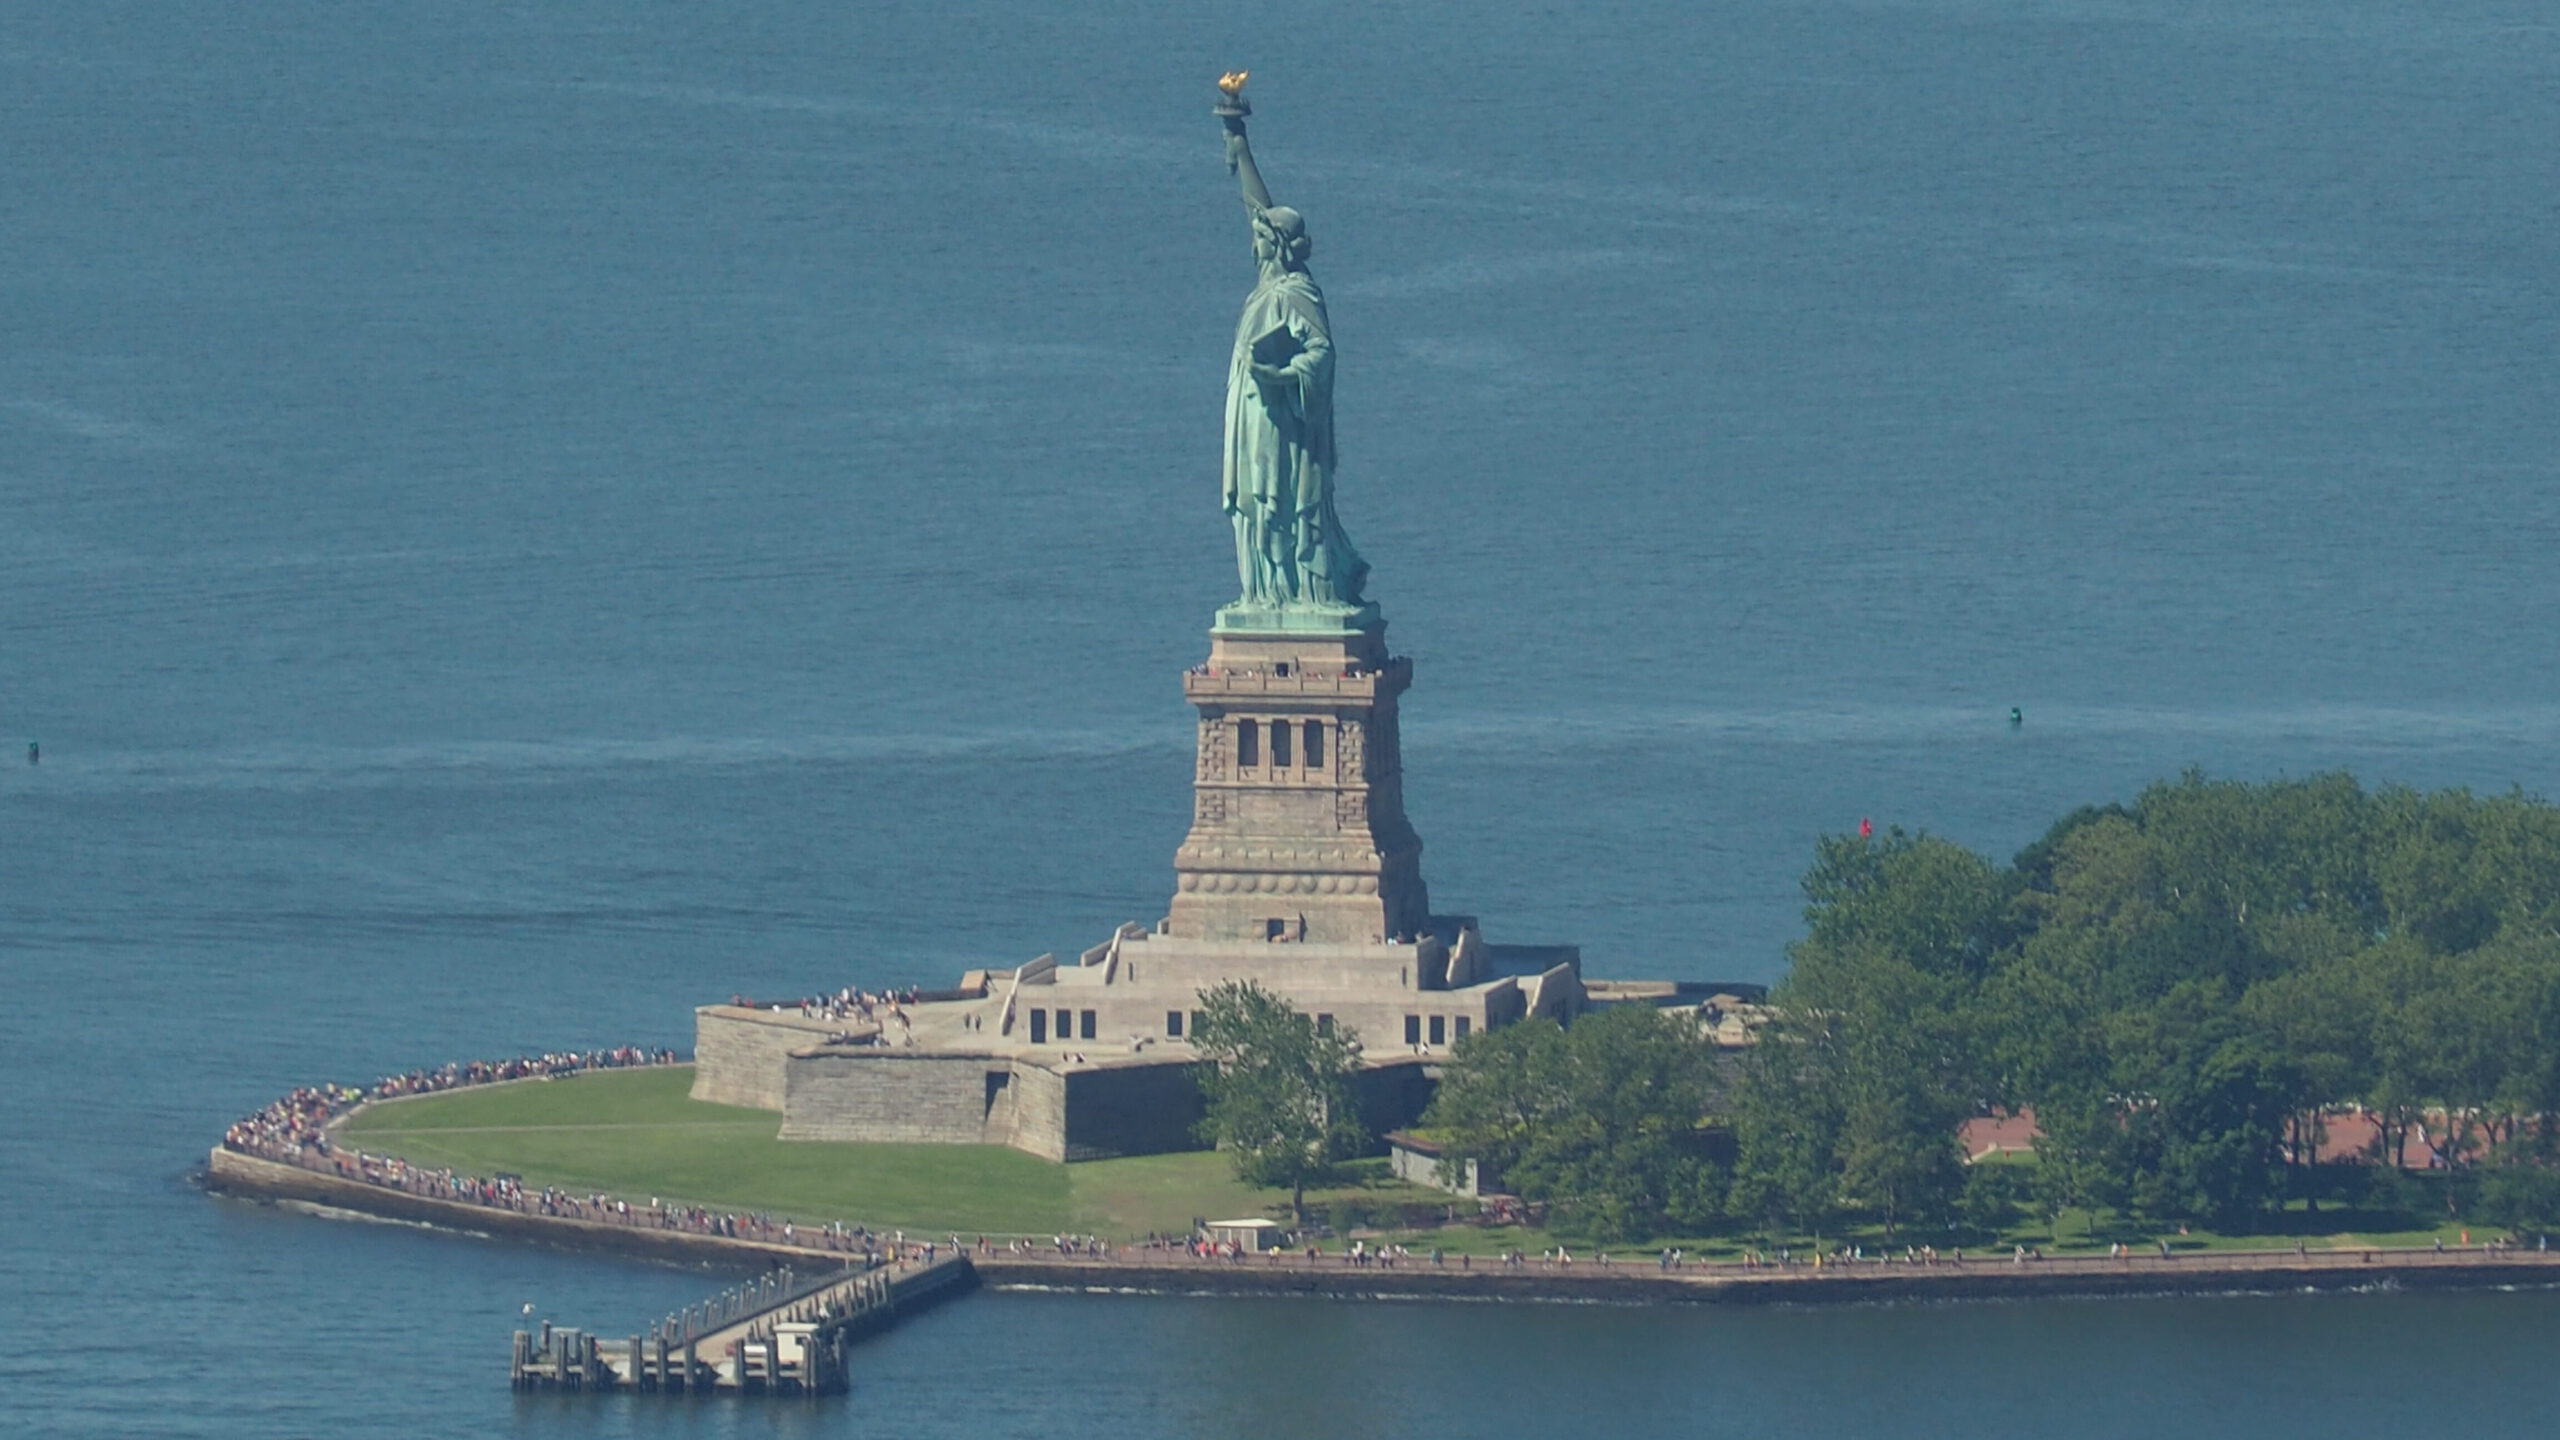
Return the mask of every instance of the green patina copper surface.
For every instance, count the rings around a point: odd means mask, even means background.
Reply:
[[[1259,278],[1245,302],[1235,334],[1226,401],[1222,502],[1234,529],[1240,582],[1239,600],[1219,610],[1215,628],[1229,632],[1342,633],[1377,624],[1379,610],[1361,596],[1368,569],[1341,525],[1333,495],[1336,460],[1332,396],[1335,361],[1324,297],[1306,268],[1312,245],[1299,212],[1273,203],[1248,147],[1241,96],[1231,92],[1216,111],[1226,130],[1229,165],[1240,176]]]

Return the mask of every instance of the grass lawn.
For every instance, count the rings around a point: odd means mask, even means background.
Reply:
[[[693,1102],[691,1067],[667,1067],[471,1089],[369,1107],[345,1127],[345,1139],[361,1148],[474,1174],[515,1173],[532,1183],[780,1215],[922,1231],[1044,1236],[1065,1231],[1128,1240],[1151,1232],[1186,1233],[1193,1219],[1285,1214],[1286,1193],[1242,1186],[1220,1154],[1197,1152],[1058,1165],[1004,1147],[780,1142],[774,1112]],[[2414,1218],[2328,1207],[2313,1215],[2298,1204],[2247,1235],[2167,1234],[2106,1212],[2066,1211],[2058,1245],[2048,1219],[2022,1215],[1997,1236],[1955,1240],[1969,1250],[2004,1252],[2015,1243],[2061,1252],[2103,1251],[2114,1240],[2147,1250],[2164,1237],[2179,1251],[2289,1248],[2297,1239],[2314,1249],[2458,1244],[2463,1224],[2411,1229]],[[1338,1200],[1376,1210],[1400,1204],[1446,1205],[1455,1197],[1397,1182],[1373,1159],[1347,1165],[1340,1183],[1308,1193],[1311,1218],[1323,1219]],[[1535,1229],[1463,1226],[1402,1236],[1411,1246],[1487,1256],[1518,1248],[1533,1255],[1558,1243],[1558,1235]],[[1604,1247],[1638,1257],[1675,1244],[1698,1256],[1729,1257],[1764,1241],[1729,1234]],[[1875,1226],[1825,1238],[1884,1252],[1908,1243],[1950,1244],[1950,1237],[1912,1232],[1889,1242]],[[2474,1223],[2474,1241],[2504,1232]],[[1603,1248],[1575,1240],[1577,1255]]]
[[[1123,1239],[1159,1232],[1186,1233],[1195,1217],[1216,1219],[1272,1213],[1288,1196],[1241,1185],[1221,1155],[1198,1152],[1059,1165],[999,1146],[781,1142],[774,1112],[693,1102],[691,1067],[669,1067],[479,1088],[368,1107],[342,1132],[350,1144],[472,1174],[514,1173],[535,1184],[770,1213],[803,1220],[838,1219],[881,1227],[1007,1235],[1088,1233]],[[1373,1204],[1447,1199],[1385,1177],[1383,1162],[1361,1162],[1340,1185],[1309,1194],[1311,1212],[1343,1196]]]
[[[2165,1238],[2177,1253],[2230,1250],[2282,1250],[2299,1243],[2310,1249],[2418,1248],[2440,1240],[2450,1247],[2461,1243],[2466,1231],[2474,1242],[2508,1234],[2506,1227],[2452,1218],[2433,1223],[2442,1208],[2431,1204],[2415,1214],[2344,1204],[2334,1199],[2315,1210],[2302,1200],[2289,1201],[2280,1212],[2262,1215],[2251,1232],[2229,1235],[2193,1226],[2188,1233],[2107,1209],[2068,1208],[2058,1217],[2024,1214],[1997,1237],[1996,1248],[2024,1245],[2056,1253],[2100,1251],[2117,1241],[2147,1252]],[[1975,1162],[2032,1171],[2039,1161],[2032,1152],[2009,1152]],[[1852,1243],[1880,1244],[1880,1232],[1870,1229],[1852,1237]]]
[[[2225,1234],[2195,1227],[2186,1235],[2109,1211],[2066,1210],[2059,1223],[2060,1243],[2055,1243],[2055,1225],[2041,1217],[2014,1225],[1999,1238],[2000,1249],[2020,1243],[2058,1253],[2099,1251],[2118,1240],[2148,1252],[2164,1238],[2177,1253],[2228,1250],[2282,1250],[2299,1243],[2310,1249],[2419,1248],[2441,1238],[2448,1246],[2459,1244],[2466,1229],[2475,1243],[2509,1233],[2505,1227],[2453,1219],[2434,1227],[2412,1227],[2412,1216],[2352,1209],[2333,1204],[2315,1213],[2295,1201],[2281,1213],[2265,1216],[2259,1228],[2246,1234]]]
[[[564,1079],[485,1086],[372,1105],[348,1129],[370,1135],[412,1130],[449,1130],[479,1127],[518,1128],[552,1125],[589,1127],[615,1124],[759,1126],[772,1131],[779,1117],[768,1111],[695,1102],[688,1098],[695,1072],[688,1066],[589,1073]]]

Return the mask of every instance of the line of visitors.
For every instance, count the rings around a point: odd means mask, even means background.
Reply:
[[[294,1158],[298,1148],[324,1142],[327,1123],[360,1103],[523,1079],[552,1078],[591,1071],[679,1063],[674,1050],[625,1046],[591,1051],[561,1051],[504,1060],[460,1062],[378,1078],[369,1088],[330,1084],[299,1088],[229,1127],[223,1140],[226,1148],[270,1158]]]

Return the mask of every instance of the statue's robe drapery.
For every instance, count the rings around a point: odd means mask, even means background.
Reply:
[[[1368,567],[1343,532],[1335,510],[1332,481],[1336,458],[1332,409],[1333,354],[1321,291],[1304,271],[1269,272],[1247,299],[1237,329],[1228,386],[1223,502],[1235,525],[1243,604],[1358,606]],[[1282,366],[1283,381],[1267,389],[1250,373],[1259,341],[1265,363]]]

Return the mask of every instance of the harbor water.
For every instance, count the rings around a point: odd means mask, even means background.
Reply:
[[[2552,1294],[2244,1298],[1723,1312],[978,1295],[862,1347],[846,1401],[757,1407],[509,1394],[502,1365],[524,1312],[622,1334],[726,1279],[208,1200],[183,1178],[228,1121],[294,1085],[551,1048],[690,1042],[689,1006],[730,995],[911,983],[1078,949],[1163,912],[1187,808],[1193,722],[1177,681],[1236,582],[1215,471],[1226,346],[1253,268],[1208,82],[1250,66],[1256,152],[1278,199],[1305,212],[1336,329],[1341,508],[1417,681],[1406,703],[1407,795],[1437,908],[1482,916],[1493,940],[1579,943],[1594,975],[1774,980],[1815,838],[1872,818],[2008,855],[2064,812],[2187,770],[2560,793],[2560,393],[2552,135],[2560,132],[2560,20],[2525,0],[1776,0],[1346,5],[330,0],[13,4],[0,50],[0,930],[0,1432],[50,1436],[1410,1435],[1869,1436],[2540,1434]]]

